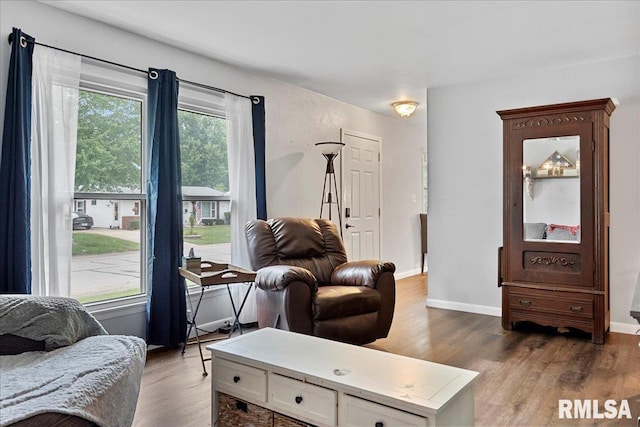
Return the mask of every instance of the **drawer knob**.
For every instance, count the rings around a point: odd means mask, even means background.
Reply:
[[[375,423],[375,427],[383,427],[384,425],[384,423],[380,421],[379,421]]]
[[[520,304],[524,306],[531,306],[532,302],[528,300],[524,300],[520,299],[519,301],[519,305]]]
[[[570,309],[572,312],[579,313],[583,312],[583,307],[581,306],[570,306]]]
[[[240,381],[240,377],[237,375],[233,377],[233,379],[234,383],[238,383]]]
[[[299,404],[303,401],[303,397],[301,396],[297,396],[295,397],[295,401],[298,405]]]

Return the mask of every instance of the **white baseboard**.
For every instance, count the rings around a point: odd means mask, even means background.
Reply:
[[[473,313],[499,317],[503,314],[500,307],[485,306],[465,303],[454,302],[450,301],[427,298],[426,303],[427,307],[439,308]]]
[[[198,329],[205,330],[200,332],[200,335],[207,333],[205,331],[214,331],[220,328],[224,327],[233,322],[233,317],[229,317],[227,318],[221,319],[203,324],[198,324]],[[193,338],[196,336],[193,328],[188,338]]]
[[[637,324],[632,324],[617,322],[610,322],[610,332],[620,333],[634,335],[638,334],[640,330],[640,325],[636,323]]]
[[[421,274],[421,273],[420,269],[413,269],[411,270],[402,272],[398,272],[394,273],[394,278],[397,280],[405,278],[412,276]],[[425,265],[425,274],[428,270]]]
[[[441,300],[438,300],[427,298],[426,303],[427,307],[447,309],[450,310],[467,312],[471,313],[488,315],[497,317],[501,317],[502,312],[500,307],[495,307],[478,305]],[[640,329],[640,325],[636,324],[616,322],[610,322],[610,332],[636,335]]]

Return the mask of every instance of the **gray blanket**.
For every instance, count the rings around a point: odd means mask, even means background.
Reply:
[[[47,296],[42,302],[35,297],[19,298],[0,296],[0,334],[12,334],[35,340],[44,340],[51,351],[35,351],[0,357],[0,426],[6,426],[18,421],[40,414],[53,412],[77,416],[91,421],[102,427],[115,427],[130,426],[133,421],[146,354],[146,344],[141,338],[106,334],[101,325],[78,303],[68,299],[52,300]]]
[[[77,300],[71,298],[57,297],[43,297],[27,295],[0,295],[0,335],[9,334],[44,342],[47,351],[72,344],[86,337],[98,335],[106,335],[107,331],[102,326]]]

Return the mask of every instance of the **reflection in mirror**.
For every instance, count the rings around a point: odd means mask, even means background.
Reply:
[[[560,137],[529,139],[523,141],[523,219],[524,241],[532,241],[572,243],[580,243],[580,136],[565,136]]]

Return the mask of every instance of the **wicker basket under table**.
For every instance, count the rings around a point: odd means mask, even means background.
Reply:
[[[219,413],[217,427],[309,427],[310,425],[305,423],[268,410],[257,405],[252,404],[220,392],[218,395],[218,405]]]

